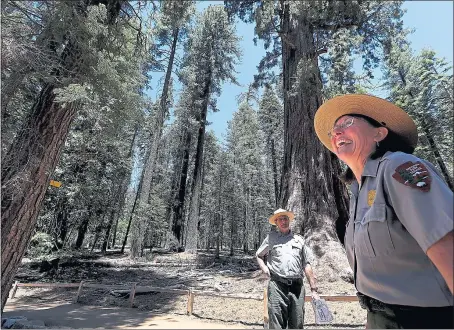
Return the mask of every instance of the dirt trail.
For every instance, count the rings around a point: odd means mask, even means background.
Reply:
[[[236,324],[221,324],[202,322],[195,317],[191,317],[183,315],[167,315],[157,314],[146,311],[139,311],[134,309],[117,307],[111,307],[91,306],[67,303],[49,303],[27,304],[20,303],[11,299],[6,305],[2,318],[14,316],[24,316],[29,320],[42,320],[48,327],[92,328],[146,329],[150,328],[169,329],[183,328],[188,329],[223,329],[234,328],[238,329],[245,328]]]
[[[82,279],[88,283],[125,286],[128,291],[132,284],[165,288],[192,289],[213,294],[257,297],[258,300],[244,300],[210,296],[195,296],[192,316],[186,316],[187,302],[187,295],[152,292],[136,295],[131,309],[128,297],[108,288],[100,289],[84,288],[76,305],[71,304],[77,293],[77,288],[19,288],[14,299],[8,301],[5,311],[11,315],[21,315],[57,326],[77,328],[213,328],[263,328],[263,291],[266,285],[266,279],[260,272],[253,256],[237,251],[233,258],[224,251],[219,260],[215,260],[212,252],[199,251],[196,257],[182,253],[172,253],[155,251],[150,255],[139,260],[131,260],[127,254],[112,251],[105,255],[97,253],[65,256],[61,257],[58,269],[44,270],[39,260],[25,259],[14,280],[24,283],[42,282],[55,283],[79,283]],[[327,302],[335,318],[331,324],[321,326],[316,324],[311,304],[306,302],[305,328],[327,329],[340,328],[363,328],[366,321],[366,314],[357,302]],[[327,263],[320,263],[313,267],[321,295],[355,295],[355,287],[343,279],[342,274],[335,274]],[[306,292],[309,292],[309,285],[305,280]],[[330,263],[338,263],[335,259]]]

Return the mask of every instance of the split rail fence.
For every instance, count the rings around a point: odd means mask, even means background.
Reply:
[[[251,296],[243,296],[201,291],[192,289],[177,289],[147,286],[140,286],[134,283],[129,287],[124,285],[107,285],[103,284],[87,283],[83,281],[79,283],[21,283],[17,280],[13,286],[11,296],[11,298],[14,298],[19,287],[38,287],[61,288],[78,288],[77,294],[74,299],[74,303],[78,302],[83,289],[84,288],[107,289],[126,289],[130,288],[129,297],[129,306],[133,308],[134,297],[137,292],[150,292],[171,293],[183,295],[187,295],[187,314],[192,316],[194,305],[194,296],[205,296],[222,298],[241,299],[245,299],[263,301],[263,315],[264,323],[268,324],[268,297],[267,288],[264,289],[263,298]],[[341,301],[346,302],[357,301],[358,297],[355,295],[319,295],[326,301]],[[311,296],[305,296],[305,301],[311,301]]]

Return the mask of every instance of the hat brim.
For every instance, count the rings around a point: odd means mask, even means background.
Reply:
[[[287,216],[289,219],[289,221],[293,221],[294,219],[294,213],[288,211],[284,212],[280,212],[276,214],[275,214],[269,218],[269,223],[273,225],[277,224],[275,222],[276,218],[277,218],[283,215]]]
[[[386,100],[374,96],[362,94],[349,94],[335,97],[323,103],[317,111],[314,118],[314,125],[316,133],[321,142],[330,150],[333,151],[328,133],[333,127],[337,119],[345,115],[352,114],[360,114],[372,118],[402,138],[412,147],[416,147],[418,139],[416,124],[408,114],[401,108]]]

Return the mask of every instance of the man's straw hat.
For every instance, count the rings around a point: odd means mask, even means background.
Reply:
[[[317,111],[314,118],[314,124],[316,133],[321,142],[330,150],[333,151],[328,133],[333,127],[337,119],[344,115],[353,114],[360,114],[371,118],[401,137],[412,147],[416,147],[418,139],[417,128],[414,122],[408,114],[401,108],[386,100],[373,96],[361,94],[348,94],[346,95],[338,96],[331,99],[322,104]]]
[[[275,211],[274,211],[273,215],[269,218],[269,223],[273,225],[277,224],[275,222],[275,220],[280,216],[287,216],[291,222],[294,218],[294,213],[291,212],[284,209],[279,209]]]

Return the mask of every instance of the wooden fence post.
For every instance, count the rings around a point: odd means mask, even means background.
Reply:
[[[267,329],[268,329],[269,322],[268,307],[268,292],[267,287],[265,287],[263,295],[263,309],[264,307],[263,314],[264,328]]]
[[[187,313],[188,315],[192,315],[193,310],[194,298],[194,294],[192,289],[189,289],[188,294],[187,311]]]
[[[130,300],[130,308],[134,307],[133,306],[134,296],[135,298],[136,287],[137,283],[134,283],[131,289],[129,300]]]
[[[80,295],[81,295],[82,289],[84,283],[83,279],[80,283],[76,297],[74,301],[74,303],[78,303]]]
[[[20,282],[16,281],[15,282],[13,286],[13,289],[11,294],[11,298],[14,298],[17,290],[18,288],[18,283]]]

